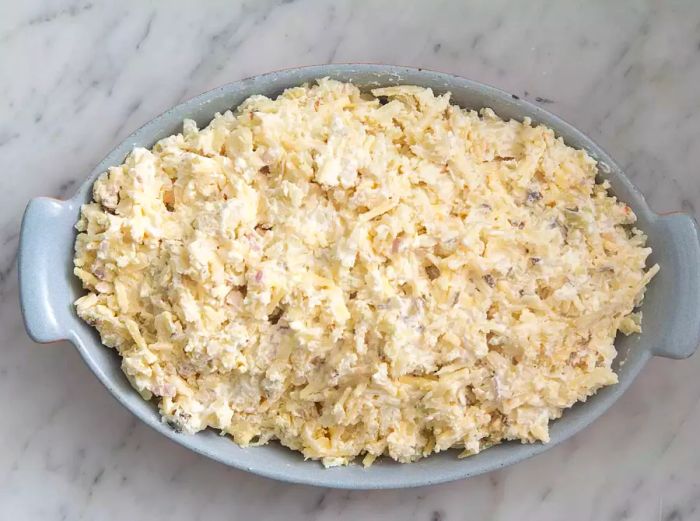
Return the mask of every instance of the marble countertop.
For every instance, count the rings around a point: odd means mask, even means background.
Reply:
[[[616,158],[658,211],[681,210],[696,214],[700,207],[700,4],[692,2],[521,2],[497,1],[467,9],[464,2],[315,1],[203,2],[30,1],[4,5],[0,21],[0,162],[3,178],[0,194],[0,395],[5,397],[0,428],[0,519],[167,519],[173,521],[203,519],[345,519],[450,520],[700,520],[700,377],[700,355],[684,361],[652,360],[626,394],[605,416],[574,438],[540,456],[498,472],[450,484],[400,491],[344,492],[278,483],[228,468],[191,453],[151,431],[115,402],[67,343],[37,346],[25,335],[18,306],[16,255],[21,213],[29,198],[40,195],[68,196],[106,152],[136,128],[179,101],[221,84],[274,69],[307,64],[360,61],[403,64],[451,72],[503,88],[546,107],[593,137]]]

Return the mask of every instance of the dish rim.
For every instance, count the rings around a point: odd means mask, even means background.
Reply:
[[[191,436],[177,433],[162,422],[152,403],[150,414],[134,405],[133,395],[146,404],[131,387],[132,396],[128,396],[122,385],[116,385],[113,372],[107,372],[93,352],[94,347],[84,334],[84,328],[58,323],[63,337],[75,345],[84,361],[116,399],[142,421],[170,439],[193,451],[230,466],[266,477],[288,482],[336,488],[357,489],[403,488],[441,483],[485,473],[523,460],[552,448],[580,431],[604,413],[626,390],[653,354],[668,354],[647,346],[625,364],[618,384],[604,388],[588,400],[583,414],[581,403],[565,411],[563,418],[552,422],[550,426],[563,425],[557,430],[553,428],[552,440],[546,444],[519,445],[513,442],[493,447],[467,459],[459,460],[452,453],[449,461],[442,455],[432,455],[407,466],[390,462],[379,462],[357,474],[358,465],[317,471],[320,466],[319,462],[303,462],[304,468],[293,465],[272,466],[256,463],[257,458],[239,458],[213,450],[195,440],[208,439],[201,433]],[[31,270],[32,263],[23,247],[25,234],[37,233],[26,218],[34,201],[37,206],[51,200],[64,221],[75,214],[88,197],[96,177],[113,165],[116,156],[140,143],[158,141],[156,137],[176,114],[205,108],[213,101],[239,91],[254,94],[251,90],[261,86],[276,86],[278,92],[296,82],[297,77],[312,78],[376,75],[378,84],[421,84],[415,81],[401,81],[405,78],[425,78],[424,84],[441,84],[448,90],[459,88],[484,98],[506,103],[522,117],[528,117],[553,129],[558,137],[565,134],[582,144],[584,149],[609,170],[604,177],[615,180],[615,193],[625,192],[625,202],[633,207],[639,218],[651,226],[666,218],[651,211],[644,197],[607,153],[588,136],[557,116],[528,101],[497,88],[451,74],[407,67],[376,64],[333,64],[292,68],[255,76],[220,86],[178,104],[149,121],[122,141],[92,170],[73,197],[63,202],[46,198],[34,199],[29,205],[23,221],[19,265],[22,311],[29,334],[37,341],[46,340],[28,318],[33,311],[31,302],[25,298],[23,281]],[[505,446],[512,447],[500,457],[492,456]],[[269,450],[270,446],[243,449],[239,451]],[[380,472],[386,466],[395,466],[394,471]],[[418,472],[422,467],[435,467],[424,473]],[[698,225],[690,218],[696,234]],[[437,461],[436,465],[426,464],[430,461]],[[293,452],[283,446],[282,451]],[[106,349],[98,342],[100,350]]]

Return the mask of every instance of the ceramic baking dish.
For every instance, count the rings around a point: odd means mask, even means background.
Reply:
[[[656,215],[613,160],[589,138],[554,115],[507,92],[447,74],[395,66],[350,64],[307,67],[275,72],[228,84],[182,103],[143,126],[114,149],[92,172],[72,198],[66,201],[42,197],[29,201],[22,224],[19,257],[21,306],[28,334],[37,342],[71,341],[87,364],[118,401],[148,425],[183,446],[228,465],[279,480],[322,486],[355,489],[394,488],[426,485],[464,478],[497,469],[535,455],[572,436],[605,412],[629,386],[652,355],[682,359],[692,354],[700,341],[700,246],[697,224],[691,216],[680,214]],[[632,207],[638,217],[638,227],[648,233],[648,244],[654,249],[649,264],[658,263],[662,271],[650,282],[643,306],[643,334],[617,338],[618,356],[615,363],[620,383],[604,388],[584,403],[577,404],[552,423],[550,444],[505,443],[465,459],[457,459],[457,451],[445,451],[406,466],[382,459],[366,470],[361,465],[324,469],[318,462],[304,461],[301,455],[275,443],[263,447],[243,448],[210,429],[194,435],[179,434],[161,421],[155,405],[142,399],[124,377],[116,351],[103,347],[96,331],[78,318],[72,303],[83,293],[79,281],[71,274],[75,228],[81,205],[90,199],[92,183],[107,167],[121,164],[135,145],[150,148],[157,140],[180,131],[183,118],[191,118],[204,127],[215,114],[237,106],[253,93],[274,96],[287,88],[326,76],[366,87],[412,84],[429,87],[438,93],[451,91],[454,103],[466,108],[491,107],[503,119],[528,117],[553,129],[568,145],[586,150],[600,162],[600,177],[610,181],[613,193]]]

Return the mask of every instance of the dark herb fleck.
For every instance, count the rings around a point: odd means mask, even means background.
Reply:
[[[165,422],[178,433],[182,432],[183,428],[183,424],[187,422],[191,418],[191,414],[180,411],[175,412],[175,418],[169,419]]]
[[[175,432],[180,433],[182,432],[182,427],[178,422],[169,419],[166,423],[172,428]]]
[[[495,281],[494,277],[490,274],[487,274],[483,276],[483,278],[487,285],[492,288],[495,287]]]
[[[537,257],[531,257],[530,260],[531,264],[534,265],[535,265],[541,262],[541,258]]]
[[[527,194],[527,201],[528,203],[532,203],[538,201],[542,199],[542,194],[538,191],[529,191]]]

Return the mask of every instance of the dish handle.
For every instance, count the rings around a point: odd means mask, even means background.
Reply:
[[[73,214],[71,202],[45,197],[31,199],[26,209],[22,220],[18,260],[19,274],[20,303],[25,327],[30,337],[36,342],[45,343],[68,339],[69,335],[66,326],[72,322],[73,311],[70,306],[65,306],[66,292],[70,293],[70,283],[72,276],[66,277],[64,271],[72,269],[72,263],[66,268],[66,256],[71,254],[74,240]]]
[[[657,331],[663,335],[657,339],[656,348],[652,349],[652,354],[673,359],[683,359],[692,355],[700,343],[700,230],[696,221],[692,216],[681,213],[671,213],[659,217],[657,224],[659,226],[657,243],[654,247],[662,270],[657,274],[659,291],[665,295],[660,300],[671,308],[658,313],[657,317],[650,317],[655,323],[660,316],[671,317],[670,323],[660,325]]]

